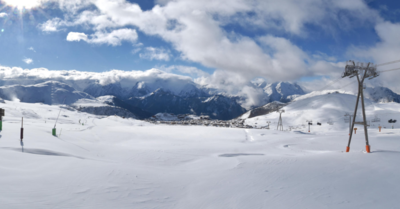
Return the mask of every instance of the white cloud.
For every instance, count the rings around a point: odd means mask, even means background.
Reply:
[[[30,50],[36,53],[35,49],[33,47],[29,47],[28,50]]]
[[[195,67],[185,66],[174,66],[178,72],[190,75],[196,77],[204,77],[209,76],[209,74]]]
[[[161,70],[172,73],[172,72],[177,73],[186,74],[191,76],[192,77],[206,77],[210,76],[209,74],[195,67],[189,66],[176,65],[178,66],[173,65],[175,66],[163,67],[161,67]]]
[[[135,27],[145,34],[159,37],[171,44],[174,49],[181,53],[183,60],[199,63],[207,67],[217,69],[213,75],[199,78],[198,82],[217,87],[228,89],[234,92],[242,92],[242,87],[248,83],[252,78],[260,76],[266,78],[270,81],[285,80],[294,80],[304,76],[327,75],[338,76],[342,70],[342,63],[337,63],[336,58],[305,51],[285,37],[305,38],[311,35],[305,30],[307,25],[321,28],[333,36],[338,27],[345,30],[351,30],[357,26],[378,24],[382,21],[377,12],[369,8],[364,0],[306,0],[302,1],[294,0],[285,0],[281,1],[271,0],[206,0],[202,1],[182,0],[158,0],[156,5],[152,10],[142,11],[139,5],[123,0],[98,0],[94,1],[78,0],[60,2],[61,8],[68,13],[65,25],[79,25],[92,28],[96,32],[84,41],[93,42],[99,37],[99,43],[114,45],[122,42],[114,41],[108,41],[107,35],[96,35],[108,30],[118,30],[118,28]],[[225,30],[223,26],[240,23],[244,29],[264,31],[265,35],[259,38],[248,37]],[[155,48],[145,48],[140,55],[142,58],[151,59],[170,60],[169,52],[159,51]],[[275,31],[279,31],[284,37],[275,36],[268,33],[271,28]],[[92,3],[93,7],[84,8]],[[245,91],[250,92],[251,88]]]
[[[374,62],[375,64],[379,64],[393,61],[400,60],[400,39],[398,38],[400,33],[400,23],[382,22],[376,25],[375,29],[377,33],[380,38],[380,42],[371,47],[360,47],[354,46],[350,47],[348,51],[349,55],[360,61],[370,62]],[[396,92],[400,92],[400,88],[399,84],[398,79],[400,75],[400,71],[390,71],[392,72],[383,73],[377,78],[368,82],[373,82],[377,85],[386,86],[392,86]],[[380,71],[397,68],[400,68],[400,63],[394,63],[394,64],[382,66],[378,66],[378,70]]]
[[[141,52],[141,48],[136,48],[132,50],[132,54],[135,54],[139,52],[140,50]]]
[[[0,18],[2,18],[8,16],[8,14],[3,12],[1,13],[0,14]]]
[[[99,31],[92,35],[91,34],[91,39],[87,40],[89,43],[100,44],[106,44],[114,46],[121,45],[121,41],[125,41],[133,43],[137,41],[138,37],[136,30],[124,28],[125,29],[121,29],[115,30],[109,33],[103,32],[99,32]]]
[[[70,32],[67,36],[67,41],[78,41],[82,40],[93,44],[106,44],[114,46],[122,45],[121,44],[122,41],[125,41],[133,43],[137,41],[138,37],[136,30],[132,29],[128,29],[124,28],[125,29],[121,29],[115,30],[109,33],[105,32],[101,32],[99,31],[91,35],[89,40],[88,36],[84,33],[74,32]]]
[[[149,84],[149,90],[153,91],[161,87],[164,87],[176,93],[178,93],[184,89],[187,84],[196,85],[191,77],[169,73],[156,69],[152,69],[144,71],[132,71],[112,70],[104,72],[88,72],[72,70],[49,70],[45,68],[24,69],[19,67],[10,67],[0,66],[0,78],[4,83],[4,85],[11,85],[20,83],[29,84],[33,84],[36,82],[41,82],[45,79],[61,81],[72,86],[76,89],[82,91],[91,84],[98,82],[103,85],[118,82],[124,88],[129,91],[137,82],[145,82]],[[33,79],[26,80],[27,76],[28,77]]]
[[[266,103],[265,99],[266,99],[261,89],[257,89],[253,87],[247,78],[240,73],[233,73],[228,71],[220,70],[216,70],[214,73],[208,76],[204,76],[194,79],[197,84],[208,87],[208,88],[215,89],[219,92],[225,92],[229,94],[241,96],[245,98],[243,102],[242,107],[249,108],[253,106],[257,106],[262,105]]]
[[[29,64],[33,63],[33,60],[30,58],[23,58],[25,59],[21,60],[27,64]]]
[[[140,58],[144,59],[155,60],[160,60],[169,61],[170,58],[169,51],[161,48],[147,47],[146,46],[144,54],[143,52],[139,54]]]
[[[39,24],[38,26],[42,31],[47,32],[55,32],[59,31],[59,27],[64,24],[63,21],[62,22],[60,18],[55,18],[47,21],[42,24]]]
[[[233,33],[227,33],[221,26],[239,22],[243,25],[261,29],[274,28],[292,34],[302,36],[308,35],[303,28],[307,24],[314,24],[331,32],[332,28],[338,25],[345,28],[358,25],[362,22],[372,23],[379,20],[379,16],[361,0],[348,1],[342,0],[332,1],[310,0],[301,1],[291,0],[282,1],[268,0],[236,0],[228,1],[216,0],[194,1],[187,0],[161,1],[152,10],[142,11],[139,5],[122,0],[115,1],[107,0],[83,1],[87,6],[91,1],[96,9],[87,9],[82,12],[75,9],[78,4],[71,3],[67,8],[65,2],[62,8],[72,14],[69,20],[71,25],[78,25],[91,26],[96,32],[87,41],[93,43],[106,43],[112,45],[119,45],[121,39],[112,39],[101,31],[130,26],[135,26],[148,35],[158,36],[170,43],[177,51],[181,52],[182,59],[199,63],[207,67],[239,73],[249,79],[258,76],[266,77],[270,80],[290,80],[323,72],[314,66],[322,57],[310,56],[288,40],[281,37],[266,35],[269,39],[279,41],[260,41]],[[169,60],[168,53],[159,51],[155,48],[147,48],[140,54],[142,58],[150,59]],[[287,62],[292,58],[296,62]],[[336,60],[332,56],[330,60]],[[332,62],[328,60],[324,63]]]
[[[86,41],[88,40],[88,36],[84,33],[74,32],[69,32],[66,39],[68,41],[79,41],[81,40]]]
[[[375,25],[375,30],[380,38],[380,42],[378,42],[375,46],[367,48],[363,47],[358,47],[354,46],[349,49],[349,54],[360,58],[369,59],[373,59],[375,62],[380,63],[391,61],[399,59],[400,47],[400,41],[399,37],[400,31],[400,23],[383,22]]]

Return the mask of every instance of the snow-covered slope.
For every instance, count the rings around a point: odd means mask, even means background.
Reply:
[[[376,102],[381,102],[385,103],[390,102],[395,102],[400,103],[400,95],[395,93],[391,90],[389,88],[383,87],[368,87],[364,90],[365,94],[365,98],[366,97]]]
[[[308,128],[306,121],[313,120],[313,128],[320,131],[323,130],[339,130],[348,129],[349,123],[345,123],[345,113],[353,114],[356,100],[356,96],[350,93],[342,91],[324,91],[322,92],[313,92],[297,98],[288,105],[284,107],[285,113],[282,114],[284,127],[288,129],[289,127]],[[392,126],[387,121],[390,119],[400,118],[400,104],[396,103],[376,103],[368,99],[365,99],[367,121],[371,124],[371,128],[374,127],[376,128],[380,125],[387,127]],[[245,120],[248,125],[253,125],[257,122],[263,124],[267,121],[271,121],[275,124],[277,124],[276,118],[277,118],[279,114],[275,112],[269,114]],[[356,121],[362,121],[361,106],[361,101],[359,104]],[[376,117],[380,118],[381,122],[375,122],[371,121]],[[316,126],[317,122],[322,123],[322,126]],[[334,123],[330,126],[328,122]]]
[[[55,104],[71,104],[82,98],[89,99],[94,99],[93,97],[83,92],[77,91],[69,85],[60,82],[54,81],[46,81],[46,82],[33,85],[22,85],[0,86],[0,97],[4,99],[11,100],[18,99],[22,102],[34,103]]]
[[[84,89],[84,93],[85,92],[94,97],[107,96],[107,95],[116,96],[122,98],[126,97],[127,93],[121,86],[120,83],[113,83],[105,85],[102,85],[98,83],[94,83]]]
[[[153,116],[154,115],[141,109],[137,107],[132,106],[126,103],[114,96],[102,96],[95,99],[96,100],[90,99],[81,99],[70,105],[80,111],[89,113],[97,115],[105,115],[103,116],[112,115],[116,115],[122,117],[128,118],[143,119]]]
[[[278,110],[282,108],[288,104],[276,101],[274,101],[265,105],[251,110],[245,113],[238,118],[243,119],[251,118],[263,115],[265,115]]]
[[[12,209],[17,208],[39,209],[56,208],[172,208],[176,209],[199,208],[271,208],[276,209],[299,208],[398,208],[397,196],[400,192],[398,180],[400,157],[400,129],[383,129],[381,133],[371,127],[369,133],[372,153],[366,154],[362,152],[365,148],[363,130],[358,130],[352,142],[350,153],[343,152],[347,145],[348,133],[346,128],[328,131],[313,126],[311,134],[304,131],[286,131],[206,127],[202,126],[180,126],[156,125],[133,119],[124,119],[115,116],[105,117],[70,110],[62,109],[57,126],[57,137],[52,136],[51,132],[60,108],[54,105],[34,104],[7,101],[0,105],[7,111],[3,120],[3,129],[0,133],[0,208]],[[351,102],[353,96],[342,94],[308,96],[290,104],[283,117],[284,127],[292,119],[302,115],[316,115],[310,107],[319,108],[330,116],[335,116],[334,111],[341,109],[333,105],[346,105]],[[399,103],[387,103],[375,105],[374,113],[380,115],[389,114],[391,118],[399,114]],[[23,150],[19,138],[21,117],[24,117],[24,131]],[[277,122],[277,115],[269,114],[269,120]],[[297,110],[297,116],[290,114]],[[373,109],[369,102],[369,112]],[[324,106],[322,100],[328,101]]]

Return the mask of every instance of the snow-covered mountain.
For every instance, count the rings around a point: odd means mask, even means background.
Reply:
[[[222,119],[226,120],[234,118],[240,115],[246,111],[239,103],[240,98],[231,96],[221,95],[215,95],[208,97],[201,97],[182,95],[177,95],[161,88],[143,97],[132,97],[125,101],[131,105],[142,109],[153,114],[162,113],[184,114],[207,115],[215,119]]]
[[[370,99],[376,102],[383,102],[381,103],[393,102],[400,103],[400,95],[398,94],[397,94],[388,88],[384,87],[368,87],[364,90],[365,96],[365,97]]]
[[[265,93],[268,98],[268,102],[279,101],[284,103],[292,101],[293,99],[297,97],[305,94],[304,90],[297,84],[296,83],[284,82],[275,82],[277,83],[268,84],[264,83],[260,84]]]
[[[244,119],[256,117],[261,115],[265,115],[278,110],[287,105],[287,103],[283,103],[278,101],[274,101],[260,107],[258,107],[249,111],[245,113],[238,118],[243,119]]]
[[[106,81],[100,77],[91,76],[80,80],[77,75],[65,74],[70,77],[59,77],[53,81],[42,77],[38,78],[25,76],[20,79],[13,79],[3,78],[0,83],[0,98],[8,100],[18,99],[22,102],[52,104],[64,104],[71,105],[82,99],[92,100],[94,104],[99,102],[99,97],[111,96],[109,100],[101,102],[108,105],[107,110],[95,110],[95,104],[92,109],[87,106],[80,108],[91,113],[116,114],[116,106],[130,113],[123,113],[117,115],[130,117],[129,114],[141,119],[150,117],[158,113],[207,115],[214,119],[220,119],[229,120],[237,117],[248,111],[241,105],[246,98],[202,86],[187,78],[168,74],[152,69],[148,74],[156,75],[155,79],[143,76],[134,79],[135,83],[123,79],[111,78]],[[262,100],[264,105],[256,107],[246,114],[246,117],[255,117],[280,108],[289,102],[308,96],[298,84],[286,82],[268,83],[261,81],[252,84],[254,88],[258,89],[264,93]],[[367,87],[364,96],[374,102],[400,102],[400,96],[388,88],[382,87]],[[119,76],[121,72],[114,72],[114,78]],[[84,78],[83,74],[78,75]],[[109,109],[113,106],[114,110]]]
[[[348,128],[349,123],[345,123],[345,114],[348,113],[352,114],[354,110],[354,106],[356,101],[356,96],[352,93],[341,91],[319,91],[317,92],[313,92],[299,97],[283,108],[286,111],[282,115],[284,127],[286,129],[290,126],[294,127],[305,126],[308,120],[312,120],[315,128],[320,126],[316,126],[317,121],[318,122],[322,123],[322,128],[325,129],[332,129],[330,128],[341,129]],[[379,124],[386,124],[385,120],[391,116],[383,113],[380,109],[380,104],[369,99],[365,99],[366,113],[368,121],[377,116],[383,119]],[[260,121],[273,121],[276,125],[277,112],[272,112],[270,113],[251,118],[246,120],[247,124],[252,125]],[[357,114],[356,121],[362,121],[361,106],[361,102]],[[376,127],[379,125],[372,122],[371,127]],[[330,123],[337,124],[334,126],[328,124]]]
[[[154,114],[161,113],[186,114],[194,114],[198,115],[203,114],[209,115],[211,118],[220,119],[231,119],[243,114],[246,110],[241,105],[245,98],[220,92],[200,86],[192,82],[188,82],[178,88],[171,88],[171,81],[158,79],[153,82],[147,81],[142,81],[138,82],[130,89],[124,89],[117,83],[105,85],[94,84],[83,90],[87,93],[95,97],[107,95],[112,95],[135,107],[140,108],[144,111]],[[269,84],[263,83],[255,87],[261,89],[265,94],[263,100],[264,104],[276,101],[285,103],[290,101],[299,96],[304,94],[303,89],[295,83],[283,82]],[[154,89],[156,87],[160,88]]]
[[[138,107],[131,105],[115,96],[101,96],[103,97],[98,97],[97,100],[100,100],[109,105],[118,107],[128,111],[132,113],[139,119],[143,119],[148,118],[155,115],[142,109]],[[106,98],[108,99],[103,99]]]
[[[241,93],[225,92],[224,90],[198,84],[192,78],[169,73],[155,69],[144,71],[120,71],[116,70],[100,73],[72,71],[51,71],[44,69],[25,70],[21,69],[7,69],[0,67],[0,97],[9,100],[17,98],[25,102],[41,102],[47,104],[57,104],[64,103],[69,105],[83,98],[93,99],[104,96],[113,96],[113,105],[129,110],[139,118],[145,118],[158,113],[207,115],[215,119],[230,119],[238,117],[247,111],[249,107],[256,108],[275,101],[286,103],[306,93],[297,83],[284,82],[268,83],[261,79],[248,85],[257,92],[257,99],[253,100],[249,99],[246,94]],[[388,97],[388,101],[399,101]],[[252,103],[246,101],[258,101]]]
[[[122,98],[126,97],[127,92],[121,87],[120,83],[111,83],[106,85],[102,85],[98,83],[95,83],[90,85],[83,90],[84,92],[89,94],[93,96],[94,97],[98,97],[103,96],[110,95]]]
[[[84,92],[77,91],[73,88],[67,84],[56,81],[48,81],[39,84],[29,85],[22,85],[0,86],[0,97],[7,100],[11,100],[18,99],[22,102],[31,103],[42,103],[51,105],[54,104],[71,104],[82,98],[91,99],[95,98]]]
[[[356,101],[356,96],[351,92],[326,90],[324,91],[317,91],[298,97],[282,108],[280,108],[286,110],[282,115],[284,129],[296,128],[301,129],[308,128],[308,121],[312,121],[313,125],[311,127],[312,132],[315,131],[338,130],[348,130],[349,123],[345,114],[353,114]],[[384,128],[391,128],[393,124],[388,123],[388,119],[398,119],[398,112],[400,104],[395,102],[391,102],[387,103],[383,102],[377,102],[371,99],[365,98],[365,103],[367,122],[369,125],[369,129],[373,129],[378,130],[378,126],[382,126]],[[276,129],[278,115],[280,114],[275,111],[249,118],[248,112],[242,116],[246,116],[246,124],[249,125],[266,124],[265,121],[271,121]],[[360,102],[357,112],[356,122],[360,122],[363,121]],[[321,123],[321,125],[317,125],[317,123]]]

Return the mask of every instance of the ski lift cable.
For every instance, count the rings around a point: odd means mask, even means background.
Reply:
[[[393,69],[385,70],[381,71],[377,71],[377,73],[383,73],[391,71],[400,70],[400,68],[395,68]]]
[[[355,80],[339,88],[340,89],[342,89],[356,82],[358,80]]]
[[[400,60],[396,60],[394,61],[383,63],[377,65],[375,66],[380,66],[392,64],[400,62]]]
[[[339,78],[332,81],[327,85],[322,88],[321,91],[324,90],[332,85],[341,79],[341,77],[339,77]]]
[[[55,122],[54,128],[56,128],[56,125],[61,112],[62,108],[61,107],[57,118]]]
[[[56,125],[62,109],[61,107],[63,106],[61,104],[59,113],[55,122],[54,128],[56,128]],[[66,98],[65,97],[63,103],[65,103]]]
[[[320,91],[325,90],[327,88],[331,86],[340,80],[343,77],[340,77],[332,81],[322,88],[321,89]],[[382,63],[375,66],[380,66],[392,64],[400,62],[400,60],[396,60],[394,61],[388,62],[386,63]],[[400,70],[400,68],[396,68],[394,69],[379,71],[377,71],[377,73],[381,73],[393,71],[398,70]],[[355,82],[353,82],[348,84],[344,86],[338,89],[341,89],[350,85]]]

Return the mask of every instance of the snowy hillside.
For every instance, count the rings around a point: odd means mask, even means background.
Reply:
[[[400,103],[400,95],[395,93],[391,90],[389,88],[383,87],[368,87],[364,90],[365,94],[365,98],[366,97],[376,102],[383,102],[381,103],[393,102]]]
[[[251,118],[263,115],[265,115],[278,110],[282,108],[287,105],[287,104],[276,101],[274,101],[265,105],[251,110],[245,113],[238,118],[243,119]]]
[[[304,130],[308,129],[307,120],[312,120],[313,124],[312,128],[316,131],[339,130],[348,129],[349,123],[345,123],[345,113],[353,114],[356,100],[356,96],[347,92],[331,91],[324,91],[322,92],[314,92],[297,98],[288,105],[283,108],[286,112],[282,114],[284,128],[289,130],[289,127],[296,128],[296,127]],[[380,125],[388,128],[392,126],[388,122],[389,119],[393,119],[400,118],[400,103],[376,103],[368,99],[365,99],[367,121],[371,124],[371,128],[376,128]],[[272,121],[275,125],[277,121],[272,120],[278,116],[278,113],[274,112],[269,114],[245,120],[248,125],[254,125],[255,123],[262,124],[266,121]],[[362,121],[361,106],[361,101],[358,108],[356,121]],[[372,121],[375,117],[380,118],[381,122],[374,122]],[[317,122],[323,123],[318,127]],[[328,122],[334,123],[330,126]]]
[[[396,196],[400,191],[397,174],[400,161],[399,129],[383,129],[381,133],[371,126],[369,132],[372,153],[364,154],[363,130],[356,131],[349,154],[344,152],[348,138],[348,129],[339,121],[343,112],[351,110],[353,95],[341,94],[320,94],[301,98],[284,108],[288,111],[283,116],[284,126],[302,123],[306,117],[313,120],[331,118],[336,122],[330,131],[324,121],[321,127],[313,126],[311,134],[304,130],[282,131],[262,129],[246,129],[187,126],[156,125],[133,119],[124,119],[114,116],[102,117],[63,108],[57,126],[57,137],[52,136],[51,132],[60,108],[55,106],[7,101],[1,105],[5,110],[0,146],[0,205],[6,209],[21,208],[39,209],[54,208],[171,208],[177,209],[198,208],[269,208],[279,209],[298,208],[397,208],[398,203]],[[368,115],[376,114],[385,119],[399,115],[399,103],[378,104],[368,103]],[[260,123],[265,120],[277,121],[277,114],[247,119],[248,123],[256,119]],[[24,117],[24,139],[22,148],[19,137],[21,117]]]
[[[18,85],[4,86],[0,86],[0,97],[4,99],[11,100],[19,99],[22,102],[33,103],[56,104],[71,104],[82,98],[89,99],[94,99],[93,97],[83,92],[76,91],[75,89],[68,85],[60,82],[54,81],[45,81],[47,82],[31,85]]]
[[[120,107],[115,105],[114,104],[114,97],[112,96],[102,96],[104,97],[100,97],[95,100],[91,99],[81,99],[70,105],[72,107],[80,112],[84,112],[96,115],[105,116],[119,116],[125,118],[130,118],[141,119],[141,117],[137,115],[135,111],[131,111]]]

